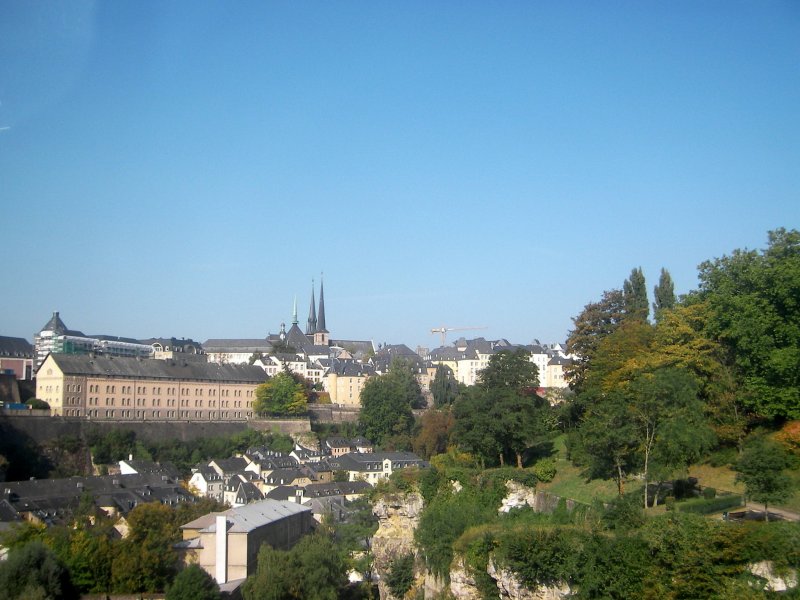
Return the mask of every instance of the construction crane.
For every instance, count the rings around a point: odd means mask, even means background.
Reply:
[[[439,333],[441,336],[441,346],[445,346],[447,332],[454,331],[476,330],[487,329],[487,326],[456,327],[449,327],[441,326],[443,327],[435,328],[431,328],[431,334]]]

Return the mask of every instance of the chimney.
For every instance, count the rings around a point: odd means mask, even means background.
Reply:
[[[227,579],[227,522],[225,514],[216,516],[216,573],[215,578],[218,584],[226,583]]]

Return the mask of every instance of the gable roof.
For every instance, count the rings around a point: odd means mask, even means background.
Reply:
[[[65,375],[77,375],[107,377],[122,377],[156,379],[248,383],[260,384],[267,380],[265,372],[259,367],[247,365],[227,364],[174,360],[160,360],[156,359],[82,355],[50,354],[47,360],[53,360]]]

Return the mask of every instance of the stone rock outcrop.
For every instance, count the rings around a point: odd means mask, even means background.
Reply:
[[[789,569],[784,573],[778,574],[775,569],[772,561],[763,561],[748,565],[748,569],[752,574],[765,580],[765,590],[772,592],[783,592],[798,587],[798,574],[796,569]]]
[[[373,565],[375,571],[379,578],[378,584],[381,600],[394,600],[385,582],[392,560],[402,555],[415,553],[414,540],[414,532],[418,526],[423,507],[423,499],[420,493],[414,492],[403,494],[390,494],[379,499],[373,507],[373,511],[379,522],[378,529],[372,539]],[[418,579],[422,580],[422,573],[418,573]]]
[[[527,506],[536,512],[545,513],[552,513],[558,505],[561,498],[545,491],[538,491],[513,480],[508,480],[505,485],[508,491],[499,508],[498,512],[506,513],[513,509]],[[571,511],[575,506],[575,502],[570,499],[566,499],[567,509]]]
[[[491,559],[487,568],[487,573],[496,581],[500,599],[517,600],[562,600],[568,598],[571,593],[570,587],[564,583],[552,586],[540,585],[532,589],[525,586],[513,572],[507,569],[498,569]]]
[[[451,566],[450,573],[450,591],[453,597],[460,600],[481,600],[482,596],[477,587],[475,580],[461,558],[456,558]]]

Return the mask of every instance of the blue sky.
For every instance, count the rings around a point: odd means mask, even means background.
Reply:
[[[312,280],[324,271],[328,327],[334,337],[437,346],[431,327],[487,326],[470,334],[521,342],[565,340],[573,315],[642,266],[651,291],[662,265],[670,270],[680,293],[696,288],[698,263],[742,247],[763,248],[770,228],[800,228],[800,4],[794,1],[726,2],[193,2],[96,2],[40,3],[0,0],[0,229],[5,253],[5,276],[0,302],[0,334],[30,338],[58,309],[68,326],[87,332],[137,337],[260,337],[289,321],[295,294],[304,323]]]

